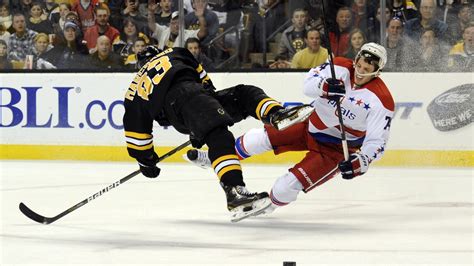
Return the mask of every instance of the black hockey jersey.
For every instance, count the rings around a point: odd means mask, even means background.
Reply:
[[[163,110],[165,97],[167,93],[173,85],[173,81],[177,79],[195,80],[197,82],[204,83],[213,90],[212,83],[204,69],[188,50],[184,48],[169,48],[154,57],[140,69],[131,83],[126,93],[124,102],[125,110],[123,121],[128,152],[133,158],[148,157],[153,153],[153,140],[152,131],[153,121],[158,119]]]

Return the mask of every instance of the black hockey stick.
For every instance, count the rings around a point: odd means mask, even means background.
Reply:
[[[329,35],[329,29],[327,28],[325,8],[325,0],[321,0],[322,15],[322,19],[324,28],[324,32],[326,36],[328,53],[329,55],[329,59],[331,74],[332,78],[335,79],[336,78],[334,65],[331,45]],[[349,160],[349,154],[347,141],[344,126],[341,109],[341,105],[339,100],[336,100],[337,116],[338,114],[339,125],[341,129],[341,139],[344,156],[345,160]]]
[[[39,223],[46,224],[50,224],[68,214],[79,208],[102,195],[112,189],[117,187],[140,173],[140,170],[136,170],[128,175],[106,187],[94,194],[73,206],[59,214],[53,217],[47,217],[40,215],[33,211],[29,208],[23,203],[19,203],[19,208],[22,213],[29,218]],[[159,158],[158,163],[165,159],[186,147],[192,142],[187,141],[165,154]]]

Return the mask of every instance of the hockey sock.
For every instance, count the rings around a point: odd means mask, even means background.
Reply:
[[[234,138],[231,132],[225,127],[218,127],[209,132],[205,139],[206,143],[209,148],[208,154],[212,164],[212,166],[221,183],[227,186],[235,186],[239,185],[244,186],[242,171],[239,159],[235,152],[234,145]]]
[[[253,155],[260,154],[272,150],[271,144],[265,129],[263,127],[258,129],[252,129],[243,135],[236,139],[235,144],[235,149],[237,154],[241,160],[245,159]]]

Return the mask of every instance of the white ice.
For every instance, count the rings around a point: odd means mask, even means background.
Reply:
[[[270,216],[230,223],[224,195],[212,171],[181,164],[161,164],[162,172],[158,179],[149,179],[140,175],[51,224],[43,225],[30,220],[19,211],[18,204],[22,201],[33,210],[45,216],[54,216],[135,170],[136,165],[131,163],[18,161],[1,161],[1,192],[0,264],[63,265],[81,264],[92,265],[143,265],[283,265],[283,261],[294,261],[298,265],[474,265],[473,244],[473,169],[404,168],[372,168],[367,175],[348,181],[337,177],[307,194],[301,193],[296,202],[278,210]],[[275,179],[286,171],[289,165],[260,166],[243,164],[246,183],[250,190],[268,190]]]

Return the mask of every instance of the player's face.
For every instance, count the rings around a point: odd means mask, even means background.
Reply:
[[[361,76],[357,74],[366,74],[373,73],[375,70],[375,66],[366,62],[362,56],[355,64],[355,72],[354,83],[357,85],[362,85],[367,83],[375,77],[373,75],[367,76]]]

